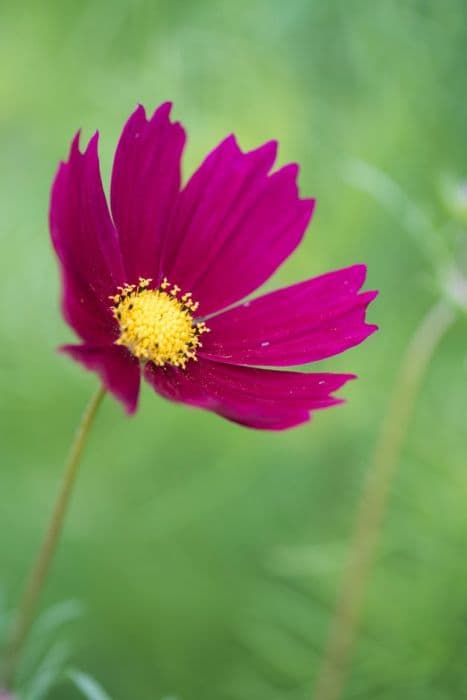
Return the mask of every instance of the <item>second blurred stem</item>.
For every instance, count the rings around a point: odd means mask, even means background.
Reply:
[[[416,329],[406,350],[392,394],[390,403],[372,459],[367,481],[360,501],[348,560],[313,696],[313,700],[338,700],[344,688],[362,612],[362,607],[392,480],[399,462],[401,451],[425,372],[434,353],[441,340],[456,318],[456,313],[446,302],[440,301],[431,308]]]

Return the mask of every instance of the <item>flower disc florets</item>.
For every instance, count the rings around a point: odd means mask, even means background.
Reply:
[[[169,365],[184,368],[190,359],[196,360],[196,349],[202,345],[198,337],[209,330],[204,322],[194,322],[193,315],[198,307],[198,303],[193,301],[191,293],[187,292],[180,296],[181,289],[176,285],[171,285],[165,277],[158,289],[150,288],[151,279],[140,278],[138,284],[119,287],[119,292],[111,298],[114,303],[112,311],[119,324],[120,335],[115,344],[126,346],[134,356],[143,361],[151,361],[157,366]]]

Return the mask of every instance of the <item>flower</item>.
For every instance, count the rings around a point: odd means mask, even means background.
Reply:
[[[288,165],[272,173],[278,143],[270,141],[254,151],[242,153],[233,135],[226,138],[208,156],[183,187],[180,173],[185,134],[181,124],[170,122],[170,103],[165,103],[148,120],[142,105],[131,115],[122,132],[113,163],[109,211],[100,176],[97,132],[82,153],[79,149],[79,131],[72,143],[68,160],[60,164],[52,189],[50,213],[51,237],[60,262],[63,282],[62,310],[65,319],[82,340],[82,344],[62,346],[62,351],[100,376],[104,385],[132,414],[137,408],[141,374],[162,397],[213,411],[227,419],[253,428],[281,430],[307,421],[313,411],[343,402],[332,394],[355,375],[290,371],[260,368],[299,365],[332,356],[365,340],[377,327],[365,323],[365,311],[376,292],[360,292],[367,268],[358,264],[249,300],[243,301],[275,272],[300,243],[314,208],[314,199],[299,199],[297,185],[298,165]]]

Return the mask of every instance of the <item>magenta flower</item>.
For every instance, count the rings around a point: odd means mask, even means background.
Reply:
[[[170,104],[162,104],[149,121],[140,105],[125,124],[115,155],[112,171],[109,212],[100,177],[97,132],[83,153],[79,149],[79,133],[73,141],[68,161],[60,165],[52,190],[50,216],[52,240],[61,264],[63,283],[63,316],[81,339],[83,344],[63,346],[62,350],[100,376],[104,385],[132,414],[137,408],[141,373],[157,392],[168,399],[207,409],[238,423],[256,428],[278,430],[306,422],[313,411],[343,402],[332,394],[355,375],[288,371],[258,368],[299,365],[333,356],[365,340],[377,327],[365,323],[366,308],[377,293],[360,291],[367,270],[362,264],[329,273],[248,301],[241,301],[266,281],[300,243],[313,211],[314,199],[299,199],[297,185],[298,165],[288,165],[271,174],[278,143],[270,142],[253,151],[243,154],[232,135],[215,148],[183,187],[180,174],[185,135],[182,125],[169,121]]]

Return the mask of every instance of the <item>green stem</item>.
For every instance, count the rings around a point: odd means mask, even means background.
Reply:
[[[329,635],[313,696],[314,700],[337,700],[342,694],[360,621],[365,594],[392,480],[398,464],[403,443],[409,427],[416,399],[426,370],[433,355],[441,340],[456,318],[456,312],[442,300],[432,307],[416,329],[407,349],[393,390],[392,397],[373,456],[372,465],[368,474],[368,479],[359,503],[355,527],[348,560]]]
[[[56,550],[63,527],[66,514],[84,447],[96,414],[105,394],[105,390],[101,385],[93,396],[83,414],[68,456],[61,485],[48,528],[26,586],[23,596],[19,605],[12,635],[6,650],[2,680],[7,690],[12,687],[20,658],[33,623],[39,598],[43,589],[52,560]]]

